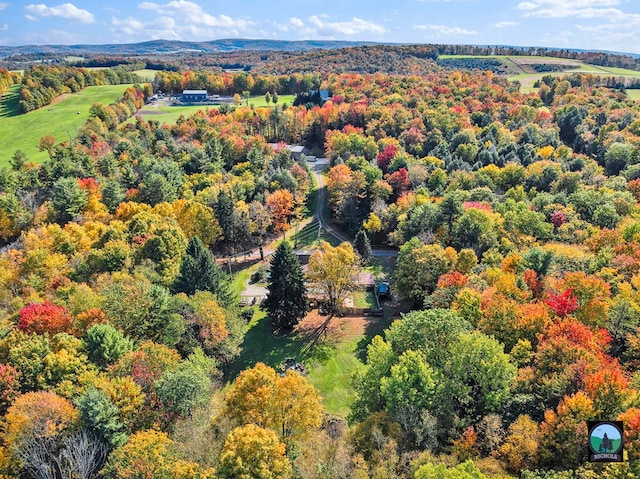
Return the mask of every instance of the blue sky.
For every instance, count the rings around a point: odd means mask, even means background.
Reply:
[[[81,0],[63,3],[59,0],[46,3],[10,0],[0,0],[0,45],[104,43],[128,43],[155,39],[208,40],[231,37],[280,39],[284,40],[315,39],[362,40],[387,42],[490,44],[596,49],[640,53],[640,0],[635,0],[371,0],[354,1],[346,0],[234,0],[220,1],[160,0],[156,1],[112,0],[108,2]]]

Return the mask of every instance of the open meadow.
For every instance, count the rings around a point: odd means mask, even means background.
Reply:
[[[85,123],[88,117],[90,108],[93,103],[100,103],[108,105],[118,100],[129,85],[123,84],[118,85],[86,87],[82,92],[64,95],[56,99],[53,103],[42,108],[25,114],[20,114],[18,108],[19,85],[14,86],[5,94],[0,102],[0,154],[0,167],[7,166],[16,150],[22,150],[32,162],[41,162],[47,158],[47,153],[38,151],[39,140],[44,136],[51,135],[59,142],[74,138],[78,129]]]

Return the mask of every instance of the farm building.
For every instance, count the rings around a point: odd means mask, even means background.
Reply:
[[[180,100],[185,103],[200,102],[206,101],[208,98],[208,94],[207,90],[183,90]]]

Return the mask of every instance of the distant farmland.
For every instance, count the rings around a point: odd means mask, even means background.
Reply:
[[[521,82],[521,92],[528,93],[534,90],[533,86],[536,81],[547,75],[560,76],[575,73],[586,73],[606,77],[613,77],[636,78],[640,77],[640,71],[630,70],[621,68],[609,67],[587,64],[578,60],[541,56],[501,56],[497,55],[487,56],[457,55],[440,55],[440,60],[457,60],[462,63],[468,61],[470,68],[474,68],[474,59],[499,61],[503,67],[509,80]],[[550,71],[536,71],[545,69],[540,66],[547,66]],[[552,71],[555,67],[559,71]]]
[[[16,150],[22,150],[32,162],[43,162],[47,157],[47,153],[38,151],[38,145],[41,138],[46,135],[52,135],[58,143],[67,140],[71,137],[75,137],[77,131],[87,120],[90,108],[93,103],[101,103],[108,105],[119,99],[126,88],[131,85],[118,85],[89,87],[78,93],[63,96],[50,105],[26,114],[19,114],[17,106],[19,86],[15,86],[5,94],[0,103],[0,156],[0,167],[7,166]]]

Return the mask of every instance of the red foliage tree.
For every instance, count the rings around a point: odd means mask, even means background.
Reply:
[[[380,169],[386,174],[389,165],[398,152],[398,145],[392,144],[387,146],[378,154],[377,159],[377,164]]]
[[[396,198],[400,197],[400,196],[408,191],[410,186],[410,182],[406,168],[400,168],[399,170],[391,174],[386,175],[386,180],[392,187]]]
[[[563,224],[567,222],[567,219],[565,214],[561,211],[556,211],[551,215],[550,220],[551,222],[554,226],[556,228],[560,227]]]
[[[52,335],[67,331],[71,326],[74,318],[66,312],[65,308],[48,302],[43,303],[31,303],[20,311],[19,315],[18,328],[23,331],[41,334],[48,333]]]
[[[572,291],[569,287],[564,292],[557,294],[549,291],[548,297],[545,302],[561,319],[578,309],[578,302],[577,297],[573,295]]]

